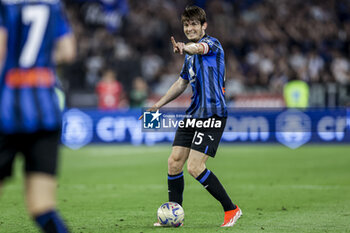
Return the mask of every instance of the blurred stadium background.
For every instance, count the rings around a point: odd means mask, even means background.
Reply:
[[[280,130],[274,127],[277,117],[269,117],[261,116],[261,110],[252,114],[253,118],[235,117],[229,119],[227,130],[239,134],[224,137],[223,142],[274,142],[278,141],[295,148],[309,141],[324,142],[349,142],[348,128],[350,124],[347,107],[350,103],[350,0],[319,1],[315,0],[210,0],[187,1],[183,0],[149,0],[145,1],[129,0],[65,0],[67,15],[71,23],[78,42],[78,58],[74,64],[61,66],[58,70],[62,85],[67,95],[67,109],[81,109],[65,117],[63,136],[63,143],[73,148],[77,148],[92,142],[102,143],[106,142],[142,144],[153,144],[157,142],[171,142],[172,134],[140,134],[141,123],[137,120],[142,107],[149,107],[164,94],[179,75],[183,62],[183,56],[173,55],[169,36],[173,35],[178,40],[186,41],[179,18],[185,6],[195,4],[206,9],[208,20],[208,34],[218,38],[225,49],[226,67],[226,92],[227,104],[231,110],[245,108],[253,109],[268,108],[300,107],[320,110],[312,116],[308,113],[288,118],[294,119],[294,123],[288,124],[287,117],[283,117]],[[191,91],[189,86],[186,92],[166,107],[180,107],[189,106]],[[302,135],[273,136],[274,131],[298,131],[303,130],[315,133],[302,139]],[[287,85],[301,82],[300,93],[287,92]],[[331,116],[323,112],[324,108],[341,110]],[[261,134],[253,135],[249,132],[273,132],[268,136]],[[311,126],[305,128],[305,122],[312,122]],[[300,103],[293,104],[293,99]],[[300,141],[293,144],[293,140]]]
[[[219,39],[225,50],[227,68],[226,79],[226,93],[229,105],[233,107],[276,107],[283,106],[283,87],[289,80],[298,79],[308,82],[310,89],[309,107],[325,107],[344,106],[350,104],[350,4],[348,0],[331,0],[327,1],[309,0],[207,0],[188,1],[184,0],[149,0],[145,1],[129,0],[66,0],[68,15],[78,41],[78,58],[75,64],[60,68],[60,76],[68,93],[68,107],[98,107],[98,97],[96,88],[106,69],[112,69],[116,74],[117,79],[123,87],[124,92],[117,101],[116,108],[148,106],[162,95],[178,76],[183,62],[183,57],[174,55],[171,50],[170,35],[185,42],[179,17],[186,5],[195,4],[204,8],[207,13],[209,27],[207,33]],[[183,106],[183,98],[173,103]],[[191,95],[189,89],[187,96]],[[188,102],[188,98],[182,97]]]

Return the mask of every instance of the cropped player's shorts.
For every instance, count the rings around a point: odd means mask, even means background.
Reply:
[[[54,175],[56,174],[57,164],[58,150],[58,146],[60,135],[60,131],[42,131],[31,134],[18,134],[8,135],[0,134],[0,181],[7,177],[11,176],[12,172],[12,169],[15,157],[20,152],[23,156],[25,163],[25,169],[26,173],[33,172],[39,172]]]
[[[213,117],[207,118],[194,119],[194,118],[184,118],[185,126],[191,126],[189,127],[178,127],[173,144],[173,146],[180,146],[192,149],[203,153],[212,157],[215,157],[217,149],[221,139],[226,123],[226,117],[221,117],[214,115]],[[197,123],[193,124],[194,120]],[[208,125],[210,127],[204,127]],[[190,123],[186,122],[190,121]]]

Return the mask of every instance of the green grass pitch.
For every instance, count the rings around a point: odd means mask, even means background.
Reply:
[[[167,200],[167,159],[171,149],[169,145],[149,147],[126,146],[89,146],[77,151],[62,148],[62,154],[58,193],[58,202],[59,210],[66,220],[72,232],[83,233],[136,232],[134,233],[159,232],[209,233],[224,232],[260,233],[267,232],[284,233],[319,232],[350,232],[350,146],[311,145],[292,150],[282,146],[238,145],[221,145],[215,159],[208,159],[208,168],[214,172],[221,181],[234,202],[240,206],[244,214],[233,228],[220,228],[223,218],[222,206],[212,198],[202,186],[185,171],[185,188],[184,197],[185,225],[180,228],[155,228],[152,223],[156,221],[156,212],[158,207]],[[16,174],[3,188],[0,200],[0,233],[39,232],[26,214],[24,203],[21,170],[22,162],[19,158],[16,162]]]

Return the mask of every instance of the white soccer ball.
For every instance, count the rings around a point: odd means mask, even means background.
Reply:
[[[184,220],[184,211],[182,207],[178,203],[172,202],[166,202],[159,207],[157,213],[157,217],[160,224],[166,226],[177,227],[182,226],[182,224]]]

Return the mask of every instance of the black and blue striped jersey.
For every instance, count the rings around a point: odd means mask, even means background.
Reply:
[[[55,85],[57,84],[53,58],[53,53],[55,46],[55,41],[61,37],[71,32],[69,25],[63,13],[60,0],[0,0],[0,26],[6,30],[7,34],[7,52],[0,78],[0,133],[29,133],[41,130],[55,130],[61,128],[61,111],[59,107],[59,102],[55,90]]]
[[[227,111],[224,94],[225,90],[224,87],[225,83],[225,70],[224,51],[219,41],[215,38],[206,35],[197,43],[202,43],[204,51],[203,55],[196,54],[192,55],[186,54],[184,64],[180,73],[180,77],[189,81],[192,87],[193,94],[191,98],[191,106],[186,110],[186,114],[190,115],[194,118],[207,118],[216,115],[223,117],[227,117]]]

